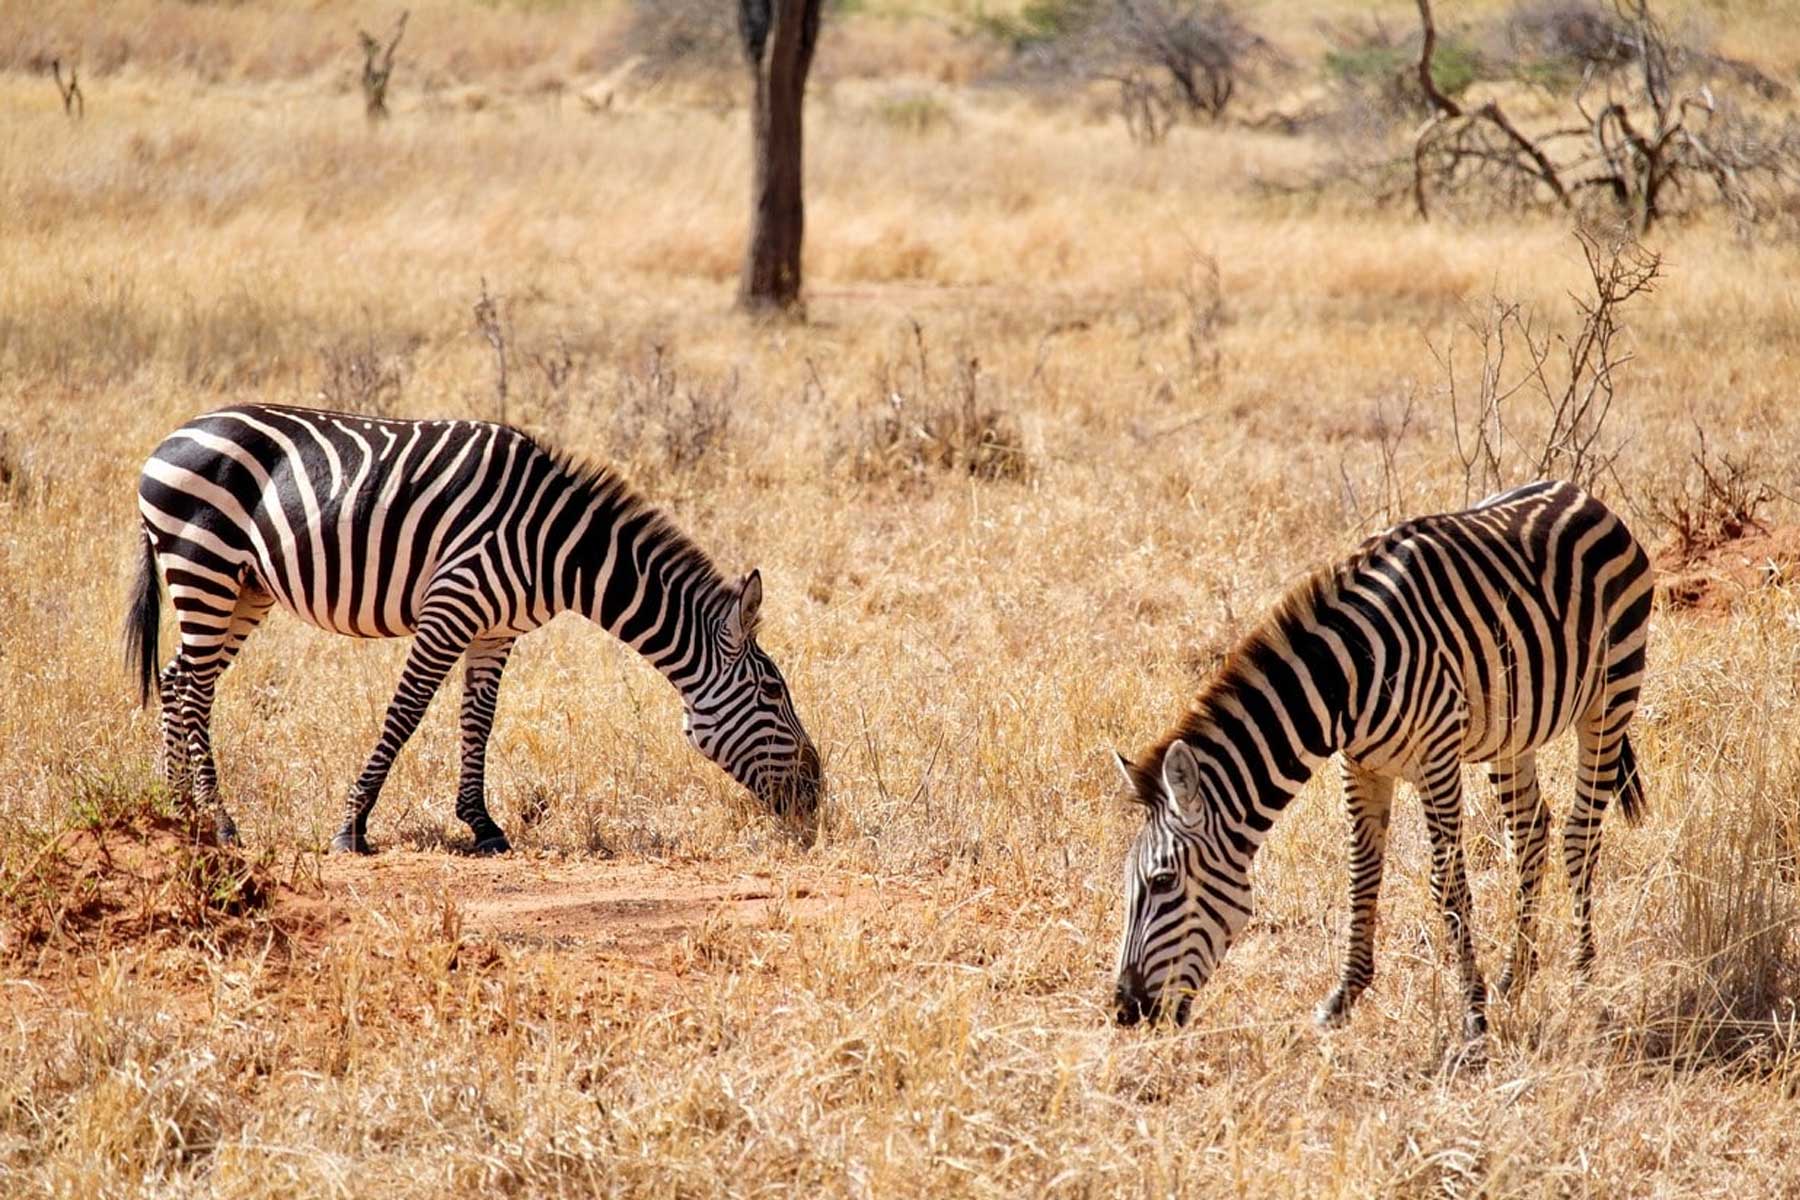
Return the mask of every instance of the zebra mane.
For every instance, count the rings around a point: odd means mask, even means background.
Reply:
[[[1270,652],[1290,641],[1290,632],[1307,621],[1336,590],[1339,582],[1379,544],[1380,538],[1370,540],[1347,560],[1317,568],[1287,591],[1258,624],[1237,641],[1222,664],[1199,689],[1178,721],[1156,742],[1128,765],[1136,793],[1143,802],[1153,802],[1160,792],[1164,759],[1170,747],[1178,740],[1194,741],[1216,729],[1214,715],[1221,703],[1237,694],[1258,671],[1256,664]]]
[[[616,507],[619,522],[647,513],[649,521],[644,532],[670,552],[667,563],[688,568],[699,581],[721,590],[732,586],[712,558],[685,533],[666,512],[649,501],[616,467],[528,436],[530,442],[587,497]]]

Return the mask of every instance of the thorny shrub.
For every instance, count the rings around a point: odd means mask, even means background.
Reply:
[[[739,404],[740,382],[735,370],[722,381],[685,381],[663,344],[654,345],[640,369],[624,368],[618,376],[611,429],[616,453],[632,462],[635,474],[648,483],[658,478],[693,472],[722,458],[732,437],[734,411]]]
[[[859,481],[894,481],[914,485],[924,484],[932,472],[963,474],[986,480],[1027,480],[1034,473],[1016,420],[1006,411],[983,402],[979,359],[962,356],[947,377],[932,367],[922,326],[912,321],[912,353],[879,363],[874,376],[875,403],[861,410],[846,453],[852,476]]]
[[[1545,327],[1527,306],[1495,296],[1469,317],[1464,328],[1474,338],[1479,360],[1470,370],[1457,363],[1457,336],[1432,348],[1445,378],[1443,393],[1451,420],[1456,458],[1463,478],[1465,502],[1535,478],[1559,477],[1591,490],[1611,475],[1621,444],[1607,435],[1607,422],[1614,405],[1618,371],[1632,359],[1621,309],[1631,300],[1652,293],[1661,273],[1661,258],[1626,237],[1605,243],[1583,230],[1576,235],[1590,276],[1591,294],[1574,298],[1580,322],[1571,332]]]
[[[388,416],[395,412],[403,393],[412,355],[410,349],[384,347],[377,339],[372,329],[366,328],[359,336],[347,337],[320,347],[318,352],[319,378],[315,394],[318,404],[328,409],[365,416]]]
[[[1765,477],[1754,451],[1736,459],[1727,454],[1713,455],[1708,449],[1705,430],[1697,427],[1698,448],[1691,458],[1693,470],[1679,490],[1667,495],[1650,497],[1647,507],[1652,516],[1666,524],[1675,539],[1676,555],[1685,562],[1754,531],[1768,532],[1760,517],[1761,510],[1778,496]]]
[[[1107,83],[1115,87],[1128,134],[1136,141],[1156,144],[1182,118],[1222,119],[1242,85],[1282,62],[1273,45],[1252,30],[1230,5],[1213,0],[1033,0],[1014,17],[985,17],[980,24],[988,34],[1010,43],[1021,59],[1025,75],[1041,85],[1063,81]]]

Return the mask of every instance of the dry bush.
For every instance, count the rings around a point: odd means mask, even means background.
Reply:
[[[1753,451],[1749,455],[1735,459],[1727,454],[1714,455],[1708,450],[1705,430],[1696,427],[1698,448],[1691,458],[1692,469],[1680,489],[1666,495],[1652,496],[1646,505],[1651,515],[1666,525],[1676,540],[1675,555],[1683,563],[1754,531],[1769,531],[1759,514],[1777,498],[1777,492],[1766,477]]]
[[[1572,211],[1587,207],[1591,197],[1609,203],[1642,233],[1659,220],[1706,207],[1722,208],[1746,228],[1790,212],[1800,194],[1800,126],[1788,115],[1778,127],[1744,116],[1729,95],[1716,95],[1706,65],[1722,61],[1692,50],[1671,35],[1644,0],[1615,0],[1612,19],[1602,28],[1576,16],[1548,28],[1563,29],[1601,60],[1583,62],[1555,125],[1528,128],[1516,123],[1493,97],[1467,110],[1434,84],[1436,36],[1429,0],[1418,0],[1423,35],[1417,76],[1433,119],[1417,131],[1412,148],[1412,197],[1421,217],[1428,215],[1431,197],[1453,196],[1517,209],[1550,202]],[[1747,68],[1738,72],[1752,91],[1762,91]]]
[[[619,55],[624,58],[637,58],[643,78],[652,83],[668,79],[732,75],[740,68],[742,52],[738,41],[736,4],[717,0],[633,0],[629,18],[619,41]]]
[[[1015,20],[989,20],[987,30],[1011,41],[1029,61],[1028,73],[1041,85],[1054,78],[1105,82],[1115,87],[1127,131],[1135,141],[1160,143],[1179,119],[1221,120],[1243,86],[1282,62],[1273,45],[1252,30],[1230,5],[1216,0],[1043,0],[1025,7]]]
[[[623,367],[618,373],[610,401],[611,415],[610,430],[613,453],[632,465],[634,475],[647,485],[719,466],[730,455],[735,411],[742,402],[739,377],[735,370],[722,380],[685,378],[664,344],[656,343],[641,367]]]
[[[890,91],[878,98],[870,107],[870,115],[880,124],[907,134],[922,136],[956,129],[957,121],[955,110],[933,92],[915,88],[903,88]]]
[[[321,347],[318,353],[318,377],[315,393],[316,401],[321,407],[359,415],[391,416],[396,414],[404,392],[407,377],[412,368],[413,347],[405,343],[386,347],[379,341],[365,312],[365,327],[362,332]]]
[[[1528,77],[1547,80],[1555,73],[1578,76],[1589,69],[1615,69],[1630,63],[1636,55],[1634,40],[1615,8],[1598,0],[1519,0],[1507,15],[1504,24],[1506,38]]]
[[[1621,309],[1635,298],[1652,293],[1661,273],[1661,257],[1626,238],[1605,243],[1583,230],[1577,233],[1592,288],[1590,295],[1574,297],[1580,324],[1571,332],[1543,329],[1530,306],[1493,296],[1465,322],[1480,354],[1472,376],[1456,362],[1456,335],[1432,351],[1442,371],[1465,503],[1532,479],[1556,477],[1595,491],[1605,479],[1617,480],[1614,467],[1623,446],[1609,437],[1606,424],[1613,411],[1618,371],[1632,359]]]
[[[932,472],[963,474],[986,480],[1027,480],[1032,475],[1032,463],[1024,448],[1016,420],[1007,412],[983,402],[980,363],[975,355],[961,356],[947,377],[932,366],[922,325],[912,321],[912,354],[881,361],[873,382],[877,400],[858,413],[854,432],[840,453],[848,460],[852,478],[862,481],[892,481],[914,486],[927,485]]]

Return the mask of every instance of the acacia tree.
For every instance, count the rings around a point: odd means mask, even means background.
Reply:
[[[754,160],[751,227],[738,301],[746,310],[793,309],[799,304],[804,213],[802,190],[802,113],[805,83],[816,45],[822,0],[738,0],[739,35],[753,85],[751,116]]]

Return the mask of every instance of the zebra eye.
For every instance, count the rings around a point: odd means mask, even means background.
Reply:
[[[1153,888],[1160,891],[1173,889],[1178,881],[1177,872],[1172,869],[1156,871],[1150,877],[1150,882]]]

